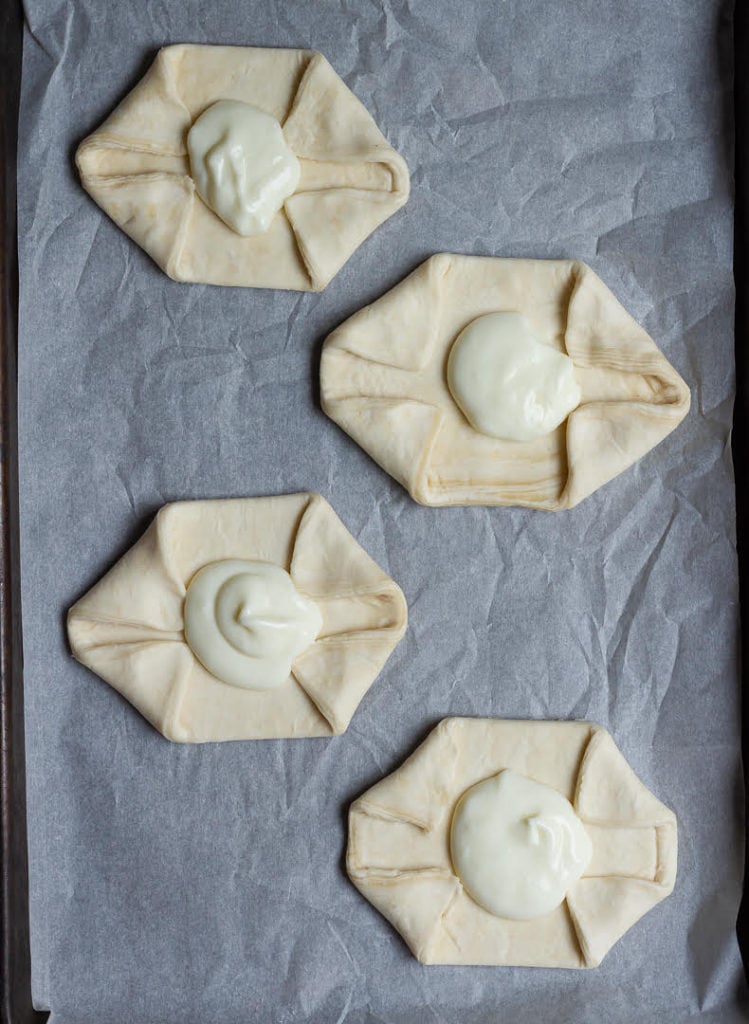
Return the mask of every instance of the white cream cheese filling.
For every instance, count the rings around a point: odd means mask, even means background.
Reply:
[[[190,582],[184,604],[184,628],[186,640],[194,655],[211,674],[228,684],[253,690],[267,690],[277,687],[289,677],[293,660],[315,640],[322,626],[322,616],[316,604],[298,592],[289,574],[279,566],[263,562],[239,560],[226,560],[209,564],[198,571]]]
[[[447,369],[448,383],[452,396],[472,426],[479,432],[505,440],[528,441],[552,432],[580,402],[581,392],[574,374],[574,364],[570,358],[539,339],[528,319],[518,312],[497,312],[478,317],[462,330],[451,348]]]
[[[244,236],[265,232],[287,198],[293,194],[299,182],[300,166],[298,159],[286,143],[280,123],[271,115],[250,104],[232,100],[220,100],[209,107],[195,120],[187,136],[187,145],[193,179],[201,198],[232,230]]]
[[[563,901],[570,886],[581,877],[592,857],[592,842],[569,801],[555,790],[508,769],[473,786],[463,794],[453,814],[450,841],[453,866],[465,889],[476,902],[496,916],[520,920],[536,918],[551,912]]]

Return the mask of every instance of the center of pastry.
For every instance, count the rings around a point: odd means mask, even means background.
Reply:
[[[508,769],[468,789],[460,799],[453,815],[450,841],[453,866],[465,888],[475,901],[495,916],[520,920],[536,918],[549,913],[563,901],[570,886],[580,878],[590,861],[592,853],[591,840],[569,801],[555,790]]]
[[[289,574],[279,566],[262,562],[239,560],[225,560],[206,565],[195,574],[187,590],[184,608],[184,628],[186,640],[193,653],[207,671],[225,683],[249,689],[266,690],[280,685],[289,677],[293,660],[315,640],[322,626],[322,617],[316,604],[298,592]]]
[[[505,440],[528,441],[552,432],[580,402],[581,392],[574,375],[574,365],[570,358],[539,339],[527,318],[516,312],[498,312],[479,317],[466,326],[453,343],[448,362],[448,384],[453,397],[471,425],[479,432]]]
[[[286,143],[280,123],[271,115],[251,105],[239,101],[221,100],[212,105],[197,118],[186,137],[192,173],[198,193],[206,204],[234,231],[244,236],[265,232],[285,201],[296,190],[300,175],[300,162]]]

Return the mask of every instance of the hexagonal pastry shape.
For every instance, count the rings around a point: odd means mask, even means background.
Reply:
[[[68,613],[68,634],[73,655],[121,693],[169,740],[191,742],[334,735],[344,731],[361,700],[405,631],[408,613],[402,592],[351,536],[328,503],[318,494],[301,493],[275,497],[175,502],[162,508],[141,538]]]
[[[685,416],[690,406],[690,391],[653,342],[588,266],[578,260],[531,260],[437,254],[382,297],[347,320],[325,340],[321,363],[321,397],[324,410],[420,503],[427,505],[516,505],[553,510],[570,508],[625,469],[665,438]],[[557,350],[572,360],[580,401],[554,430],[532,440],[508,440],[482,433],[470,423],[448,385],[448,359],[454,343],[468,325],[490,313],[520,313],[529,335],[538,338],[537,350]],[[483,377],[496,370],[488,360]]]
[[[347,868],[351,881],[399,932],[417,959],[426,964],[500,965],[584,968],[597,966],[612,946],[640,917],[671,893],[676,875],[677,829],[675,815],[641,784],[606,730],[592,723],[453,718],[443,720],[400,768],[364,793],[350,808]],[[506,771],[511,781],[524,776],[532,789],[547,790],[579,821],[588,837],[586,862],[554,910],[526,919],[497,916],[468,894],[478,874],[465,881],[455,868],[457,807],[479,782],[503,779]],[[507,877],[511,892],[537,891],[544,880],[523,872],[527,863],[537,869],[540,854],[548,864],[565,851],[566,823],[540,817],[532,801],[512,809],[516,818],[493,823],[490,816],[506,814],[507,808],[491,804],[483,802],[460,852],[480,847],[481,830],[501,825],[500,839],[518,844],[515,874]],[[496,863],[503,850],[489,843],[487,867],[497,889]]]
[[[405,162],[386,140],[371,117],[321,54],[309,50],[175,44],[161,50],[147,73],[102,125],[81,143],[75,157],[83,186],[96,202],[175,281],[315,291],[322,290],[364,240],[408,200],[409,178]],[[264,232],[245,237],[233,230],[200,198],[188,155],[187,136],[196,119],[217,101],[238,101],[273,117],[282,126],[285,142],[299,161],[301,173],[295,188]]]

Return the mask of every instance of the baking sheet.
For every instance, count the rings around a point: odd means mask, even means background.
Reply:
[[[537,1021],[542,1014],[569,1021],[737,1021],[746,996],[733,928],[741,890],[742,844],[734,502],[728,439],[733,395],[730,4],[711,0],[560,2],[219,2],[27,0],[19,163],[21,500],[33,993],[54,1024],[248,1022]],[[332,328],[438,250],[536,257],[580,257],[591,263],[693,387],[693,411],[672,436],[630,470],[569,513],[545,514],[522,509],[421,509],[318,409],[316,377],[321,341]],[[675,893],[631,930],[594,972],[423,968],[344,877],[345,817],[349,801],[403,760],[437,720],[448,714],[592,719],[608,727],[641,778],[680,818],[680,865]],[[280,492],[320,490],[361,543],[402,586],[410,606],[410,629],[341,738],[183,747],[166,743],[108,686],[71,660],[64,636],[64,611],[135,539],[164,500]],[[374,116],[412,169],[412,200],[362,247],[321,296],[224,289],[171,283],[90,201],[75,181],[73,148],[135,83],[162,44],[180,41],[320,48]]]

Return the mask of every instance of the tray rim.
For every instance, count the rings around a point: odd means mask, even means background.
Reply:
[[[749,891],[747,885],[749,877],[749,700],[746,696],[749,679],[749,614],[743,611],[749,604],[749,532],[741,529],[749,520],[749,354],[739,340],[749,336],[749,73],[745,56],[749,45],[749,11],[746,4],[737,1],[733,6],[734,120],[734,248],[735,324],[734,340],[736,383],[731,444],[735,483],[736,511],[736,536],[739,584],[740,681],[741,689],[741,746],[744,788],[744,886],[736,927],[738,943],[746,976],[749,980]]]
[[[22,56],[23,14],[21,0],[11,0],[0,7],[0,58],[3,67],[0,92],[0,212],[2,218],[0,242],[0,887],[0,1020],[3,1024],[42,1024],[49,1016],[33,1009],[31,993],[25,782],[22,656],[19,561],[17,399],[18,281],[16,181],[17,133]]]

